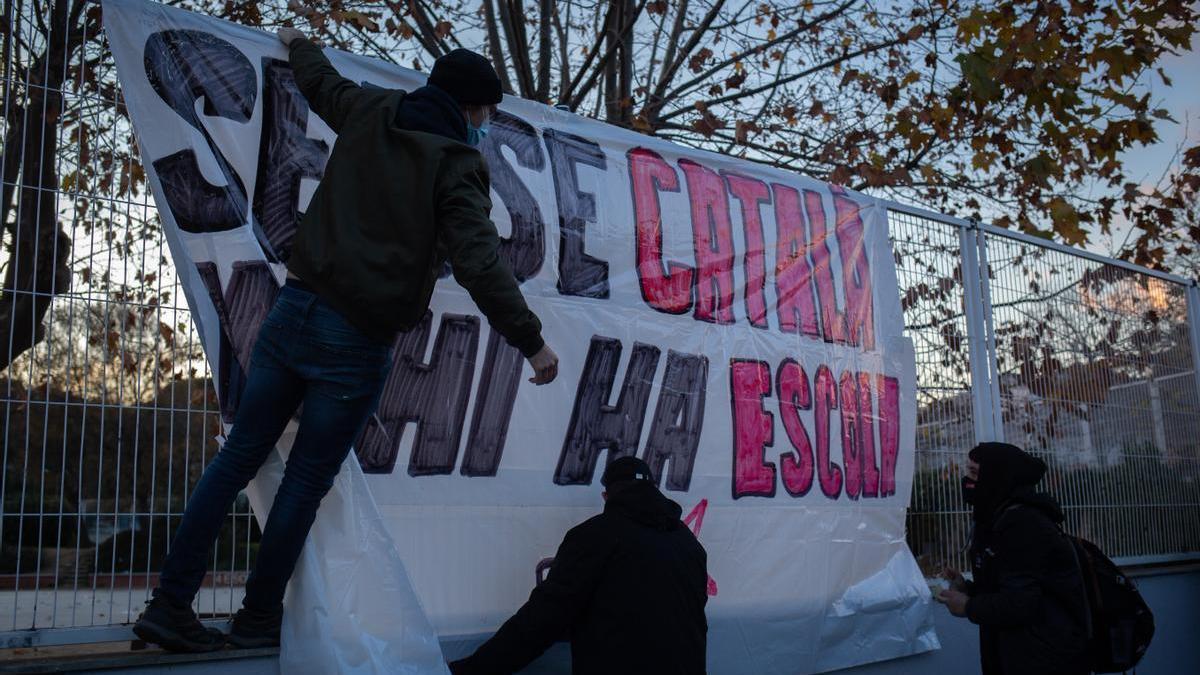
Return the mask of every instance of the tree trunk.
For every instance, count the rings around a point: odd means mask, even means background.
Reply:
[[[11,121],[24,127],[10,138],[22,138],[20,145],[5,145],[5,165],[10,165],[9,153],[20,153],[20,184],[15,222],[9,222],[10,204],[5,202],[3,211],[9,258],[0,299],[0,370],[6,369],[13,360],[43,340],[45,336],[43,322],[55,294],[66,291],[70,282],[69,258],[71,243],[58,221],[57,198],[59,183],[57,172],[58,126],[62,105],[61,89],[64,76],[73,21],[79,13],[70,11],[70,0],[57,0],[51,13],[46,51],[33,62],[41,68],[30,71],[25,107],[14,106]]]
[[[628,126],[631,119],[632,65],[633,18],[635,10],[633,0],[611,0],[612,4],[605,27],[607,49],[616,49],[614,58],[609,59],[604,66],[604,79],[606,120],[610,123]]]
[[[540,4],[539,27],[539,57],[538,66],[536,100],[545,103],[549,102],[551,64],[551,25],[553,10],[553,0],[541,0]]]
[[[617,123],[620,117],[619,98],[619,88],[617,84],[618,72],[617,59],[613,58],[604,63],[603,82],[605,113],[605,120],[610,123]],[[622,20],[622,9],[626,0],[610,0],[610,10],[607,14],[604,29],[606,37],[606,51],[615,49],[620,38],[619,33]]]

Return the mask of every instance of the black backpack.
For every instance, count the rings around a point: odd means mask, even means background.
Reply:
[[[1079,564],[1086,593],[1088,628],[1088,648],[1092,671],[1099,673],[1125,672],[1136,666],[1146,652],[1155,631],[1153,614],[1133,583],[1095,544],[1082,538],[1066,535],[1072,544]]]

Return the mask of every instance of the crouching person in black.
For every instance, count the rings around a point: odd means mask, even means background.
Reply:
[[[527,603],[470,657],[450,664],[453,675],[509,674],[522,669],[559,639],[570,638],[573,675],[599,674],[608,675],[689,675],[705,673],[707,576],[705,551],[680,519],[681,507],[658,491],[646,462],[627,456],[609,464],[603,476],[605,506],[603,512],[570,530],[559,547],[547,579],[533,590]]]
[[[962,481],[965,501],[973,506],[974,528],[970,547],[973,581],[967,582],[957,570],[947,569],[944,574],[952,586],[938,595],[954,616],[965,617],[979,626],[982,675],[1082,675],[1090,672],[1086,655],[1086,602],[1079,567],[1072,546],[1058,529],[1064,515],[1053,497],[1032,490],[1046,472],[1045,463],[1014,446],[1002,443],[983,443],[970,450],[967,474]]]

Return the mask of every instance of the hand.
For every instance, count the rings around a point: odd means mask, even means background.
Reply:
[[[530,377],[528,381],[536,385],[541,385],[550,383],[556,378],[558,367],[558,357],[548,345],[544,345],[536,354],[528,358],[528,360],[534,371],[534,377]]]
[[[277,32],[278,40],[286,46],[290,46],[296,39],[305,39],[305,35],[300,31],[294,28],[288,27],[283,27]]]
[[[965,618],[969,597],[966,593],[954,590],[943,590],[937,596],[937,600],[945,604],[952,615]]]
[[[956,569],[949,567],[945,567],[941,575],[942,578],[950,582],[950,589],[964,594],[967,590],[967,583],[963,575]]]

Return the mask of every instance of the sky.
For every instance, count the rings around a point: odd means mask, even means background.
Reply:
[[[1194,38],[1191,51],[1163,58],[1163,71],[1172,82],[1172,86],[1166,86],[1156,73],[1149,80],[1152,103],[1169,111],[1175,121],[1162,121],[1157,124],[1160,138],[1157,144],[1128,151],[1123,155],[1128,179],[1151,187],[1159,182],[1165,171],[1178,164],[1180,158],[1174,156],[1180,145],[1185,143],[1187,148],[1200,142],[1200,38]],[[1096,252],[1108,255],[1115,253],[1126,239],[1133,239],[1126,224],[1114,228],[1113,237],[1094,237],[1088,248]]]

